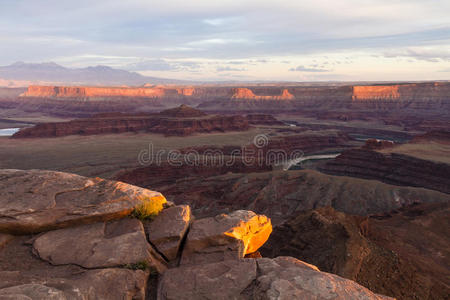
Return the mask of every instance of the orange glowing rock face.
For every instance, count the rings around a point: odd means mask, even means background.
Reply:
[[[242,220],[239,225],[231,229],[224,233],[226,235],[243,241],[244,245],[244,255],[257,251],[268,239],[272,231],[272,225],[270,219],[263,215],[255,215],[251,218],[246,220]]]
[[[396,99],[400,98],[399,87],[398,85],[394,85],[390,86],[353,86],[353,93],[352,98],[354,101],[361,100],[384,99]]]
[[[294,99],[294,97],[287,89],[283,89],[281,95],[277,96],[262,95],[262,96],[253,94],[253,91],[247,88],[236,88],[233,90],[234,92],[232,99],[244,99],[265,100],[290,100]]]
[[[161,97],[165,95],[166,89],[158,87],[154,88],[137,88],[115,87],[69,87],[47,86],[29,86],[28,90],[21,96],[28,97],[45,97],[68,98],[87,98],[91,97],[95,98],[108,97],[147,97],[151,98],[156,97]]]

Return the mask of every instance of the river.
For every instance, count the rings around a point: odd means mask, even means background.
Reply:
[[[22,128],[6,128],[4,129],[0,129],[0,136],[11,136],[15,133],[19,131]]]
[[[295,159],[289,161],[284,164],[283,165],[283,170],[288,170],[293,166],[298,164],[304,161],[310,160],[314,160],[329,159],[336,158],[341,153],[332,153],[334,154],[329,154],[315,155],[305,156]]]

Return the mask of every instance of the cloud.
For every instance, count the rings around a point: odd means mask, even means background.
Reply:
[[[303,65],[298,66],[295,68],[290,68],[289,71],[294,72],[315,72],[313,73],[320,72],[329,72],[331,71],[326,69],[320,68],[319,69],[317,64],[314,64],[309,67],[301,66]]]
[[[163,59],[150,59],[148,60],[144,60],[134,63],[129,64],[124,68],[130,71],[174,71],[187,70],[191,71],[193,69],[199,69],[201,65],[199,63],[190,61],[183,61],[169,62]]]
[[[391,58],[401,57],[412,58],[419,60],[435,63],[442,61],[450,61],[450,46],[446,49],[440,46],[438,49],[434,48],[423,47],[419,48],[420,47],[414,47],[403,49],[399,49],[387,51],[383,53],[384,57]]]
[[[236,65],[240,65],[247,64],[247,62],[243,61],[231,61],[227,62],[227,64]]]
[[[246,71],[246,69],[242,68],[235,68],[227,66],[220,66],[216,68],[216,71],[219,72],[223,72],[230,71],[237,72]]]
[[[156,59],[152,60],[148,60],[142,61],[128,65],[127,69],[131,71],[166,71],[175,70],[176,66],[169,63],[164,60],[160,59]]]

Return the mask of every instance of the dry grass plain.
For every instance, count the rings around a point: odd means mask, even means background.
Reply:
[[[386,153],[396,153],[403,154],[415,157],[420,159],[429,160],[442,163],[450,164],[450,144],[440,143],[431,141],[424,143],[410,143],[399,145],[395,147],[382,150],[379,152]]]
[[[139,167],[138,156],[141,151],[149,148],[151,143],[155,152],[159,150],[173,150],[188,147],[204,145],[245,145],[252,142],[256,134],[267,133],[268,129],[253,129],[245,132],[235,132],[202,134],[185,137],[166,137],[160,134],[132,133],[84,136],[70,136],[58,138],[14,139],[0,136],[0,168],[33,169],[45,169],[63,171],[88,176],[96,176],[108,178],[121,169]]]

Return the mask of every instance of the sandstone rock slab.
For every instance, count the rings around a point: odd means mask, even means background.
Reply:
[[[257,260],[258,268],[260,272],[252,295],[253,299],[277,299],[281,300],[296,299],[375,299],[379,300],[384,299],[394,299],[389,297],[376,294],[361,286],[355,282],[335,275],[319,271],[313,266],[302,262],[292,257],[279,257],[274,259],[263,258]]]
[[[168,270],[163,276],[158,289],[158,300],[185,299],[246,299],[251,300],[255,299],[268,300],[315,299],[319,300],[332,299],[349,299],[386,300],[392,298],[376,294],[352,281],[327,273],[321,272],[314,266],[291,257],[280,257],[273,259],[264,258],[258,259],[251,259],[231,260],[200,265],[187,265]]]
[[[157,249],[160,252],[169,260],[174,260],[177,256],[181,242],[187,231],[192,220],[192,216],[190,207],[186,205],[181,205],[168,208],[162,211],[153,221],[148,223],[144,222],[144,225],[150,241]]]
[[[238,210],[230,214],[222,214],[215,217],[200,219],[193,222],[190,228],[183,251],[180,264],[197,264],[243,258],[246,254],[254,252],[267,241],[272,230],[271,220],[264,215],[258,215],[251,211]]]
[[[243,260],[231,260],[209,264],[199,265],[182,266],[178,268],[170,269],[164,273],[162,278],[158,287],[158,300],[208,299],[215,300],[239,299],[240,296],[256,277],[256,261],[253,259],[245,259]]]
[[[0,173],[0,232],[18,234],[36,233],[49,230],[82,224],[92,223],[122,218],[130,214],[134,208],[149,202],[157,204],[161,209],[166,200],[160,193],[141,188],[120,182],[105,180],[98,178],[90,178],[61,172],[38,170],[25,170],[3,169]]]
[[[91,270],[61,278],[30,277],[18,272],[0,272],[0,280],[12,282],[19,277],[24,282],[19,284],[5,287],[0,287],[0,299],[65,299],[115,299],[119,300],[126,299],[145,299],[145,293],[148,277],[148,273],[140,270],[135,271],[126,269],[112,268],[107,269]],[[14,277],[13,279],[7,277]]]
[[[6,299],[41,300],[47,300],[45,299],[54,300],[65,300],[67,299],[62,291],[57,289],[40,284],[25,284],[6,288],[0,290],[0,299]]]
[[[138,264],[145,264],[161,272],[165,270],[165,262],[150,245],[147,241],[142,223],[136,219],[128,218],[107,223],[98,223],[56,230],[44,233],[35,239],[33,246],[33,250],[40,258],[49,262],[54,265],[60,265],[73,264],[87,268],[101,268],[123,266],[132,266]]]

